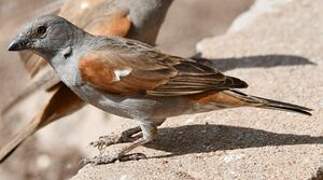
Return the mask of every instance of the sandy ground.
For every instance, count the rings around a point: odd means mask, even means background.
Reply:
[[[10,159],[0,166],[0,179],[12,180],[29,179],[35,180],[40,179],[58,180],[67,179],[75,174],[79,167],[78,163],[82,154],[86,153],[88,142],[95,140],[98,136],[111,133],[113,131],[117,133],[128,128],[136,125],[135,122],[127,123],[128,122],[105,114],[98,110],[89,106],[74,115],[68,117],[63,121],[52,124],[42,130],[22,145],[17,152],[16,151]],[[248,9],[253,2],[252,0],[243,0],[238,2],[234,0],[230,0],[225,2],[218,0],[176,0],[171,8],[169,14],[163,27],[157,44],[165,51],[174,54],[186,56],[192,56],[195,52],[195,44],[203,38],[224,33],[237,16]],[[0,0],[0,20],[3,24],[0,28],[0,52],[1,56],[0,71],[0,79],[2,84],[0,90],[0,108],[24,87],[28,82],[28,77],[26,72],[18,60],[17,55],[6,51],[9,41],[16,33],[23,22],[27,21],[34,16],[33,12],[42,12],[43,7],[54,1],[46,0],[18,0],[10,1]],[[4,142],[8,140],[11,135],[26,123],[39,109],[46,98],[45,94],[40,93],[30,99],[19,108],[20,112],[14,112],[0,122],[0,142]],[[170,127],[169,131],[174,133]]]
[[[256,5],[246,14],[239,18],[225,35],[203,40],[198,45],[198,49],[205,58],[214,59],[213,65],[219,67],[229,75],[236,76],[248,82],[250,87],[243,91],[251,94],[290,102],[314,108],[313,116],[309,117],[285,112],[247,108],[235,109],[173,118],[168,120],[160,129],[160,136],[155,143],[139,148],[134,152],[144,152],[149,158],[145,160],[118,163],[107,165],[95,166],[89,165],[80,170],[73,180],[98,179],[223,179],[322,179],[322,172],[318,171],[323,164],[323,126],[322,121],[323,109],[323,63],[323,17],[322,13],[323,1],[303,0],[276,1],[258,0]],[[118,117],[110,121],[121,121]],[[108,151],[121,146],[110,147]]]

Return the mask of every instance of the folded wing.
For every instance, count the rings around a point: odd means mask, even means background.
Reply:
[[[248,87],[246,83],[236,78],[224,75],[215,69],[198,63],[192,60],[163,54],[152,48],[136,41],[122,39],[116,40],[112,39],[109,45],[103,47],[86,54],[80,59],[79,68],[82,79],[86,82],[99,89],[112,93],[123,95],[132,95],[140,93],[156,96],[174,96],[194,94],[200,93],[212,90],[223,90],[233,88],[243,88]]]

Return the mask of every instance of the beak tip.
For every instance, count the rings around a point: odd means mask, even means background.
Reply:
[[[8,47],[8,51],[16,51],[18,47],[18,45],[14,40],[13,43],[12,41]]]
[[[18,38],[14,40],[9,44],[8,49],[8,51],[18,51],[28,49],[28,45],[29,43],[28,39],[22,38]]]

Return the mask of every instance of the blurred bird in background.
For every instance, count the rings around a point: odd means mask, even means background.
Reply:
[[[67,0],[58,12],[58,15],[64,17],[73,23],[91,34],[105,36],[120,36],[138,40],[149,44],[154,45],[160,28],[163,22],[168,9],[173,0],[77,0]],[[8,143],[1,147],[0,152],[0,161],[4,160],[27,138],[43,127],[50,123],[70,114],[82,108],[86,103],[79,98],[59,80],[54,72],[42,58],[31,52],[22,52],[20,56],[32,78],[36,80],[30,85],[3,109],[2,115],[4,115],[22,100],[40,88],[43,88],[52,97],[37,115],[24,127],[20,129]]]

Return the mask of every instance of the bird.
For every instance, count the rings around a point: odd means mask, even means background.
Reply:
[[[153,45],[155,44],[159,30],[163,22],[167,12],[173,0],[82,0],[67,0],[60,10],[59,15],[66,18],[86,31],[94,35],[109,36],[121,36],[141,41]],[[81,99],[63,83],[60,80],[44,58],[39,56],[31,51],[21,51],[20,56],[30,74],[36,81],[28,87],[10,103],[3,109],[2,114],[5,114],[17,104],[33,92],[43,86],[50,97],[50,98],[32,120],[24,127],[19,130],[9,142],[0,148],[0,162],[4,161],[23,141],[43,127],[70,114],[82,108],[86,103]]]
[[[310,116],[312,109],[292,104],[246,94],[236,89],[249,87],[246,82],[238,78],[225,75],[214,68],[190,59],[164,53],[154,47],[142,42],[120,37],[108,37],[91,35],[60,16],[49,15],[39,17],[27,24],[11,43],[8,49],[10,51],[31,50],[47,60],[62,81],[68,87],[83,100],[104,111],[112,114],[137,121],[141,129],[142,136],[116,153],[97,156],[90,159],[86,163],[102,164],[111,163],[130,156],[133,149],[139,146],[150,142],[158,137],[158,128],[167,118],[187,114],[201,113],[229,108],[250,107],[281,110],[299,113]],[[145,154],[137,153],[136,158],[144,158]]]

